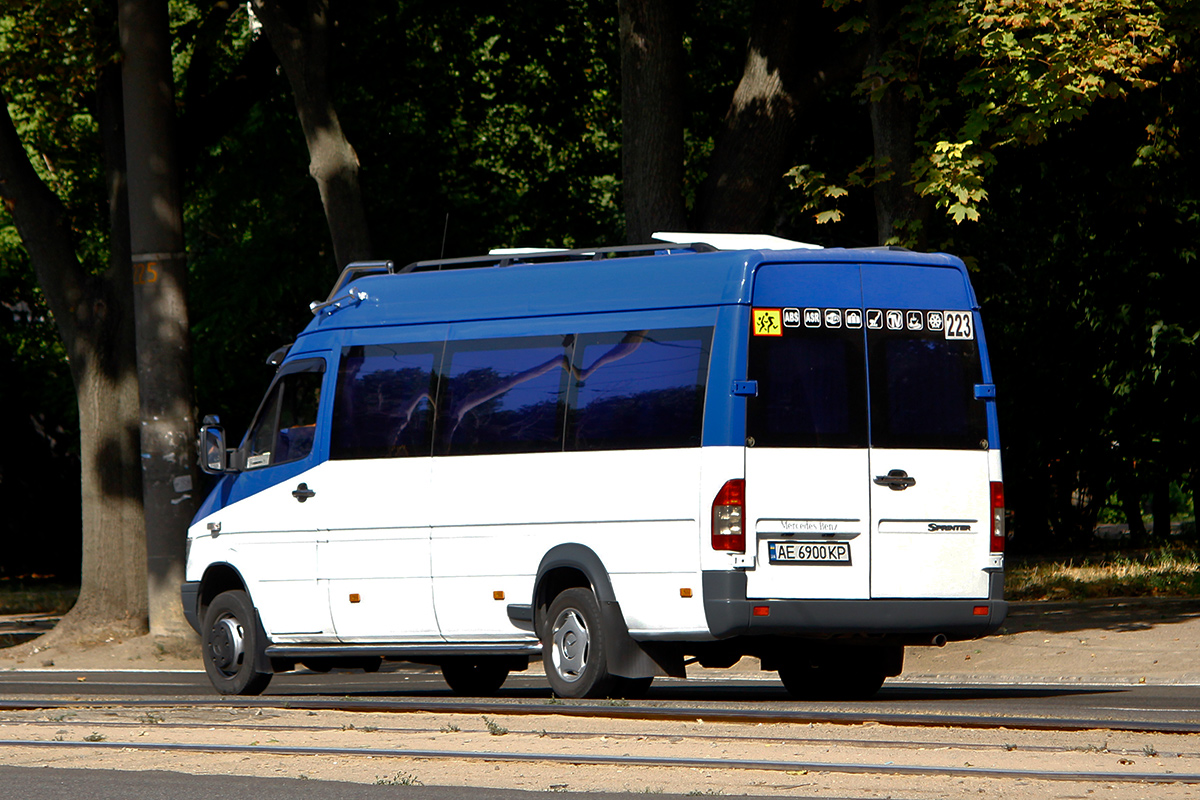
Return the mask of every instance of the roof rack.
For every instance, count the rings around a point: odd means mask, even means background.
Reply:
[[[455,269],[486,267],[505,267],[517,264],[578,261],[597,261],[610,258],[668,251],[710,252],[718,249],[706,243],[660,243],[655,243],[579,249],[501,249],[484,256],[420,261],[411,263],[396,271],[397,274]]]
[[[759,234],[737,234],[654,232],[652,243],[577,249],[533,248],[499,248],[484,256],[416,261],[397,270],[393,261],[362,261],[349,264],[342,272],[326,300],[309,304],[314,315],[325,309],[332,313],[342,306],[342,302],[358,302],[366,299],[366,293],[356,292],[351,283],[361,277],[372,275],[396,274],[490,267],[505,267],[521,264],[594,261],[646,254],[685,252],[701,253],[722,250],[820,249],[820,246]]]

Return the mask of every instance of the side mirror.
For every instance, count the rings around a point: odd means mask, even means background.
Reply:
[[[200,465],[203,472],[210,474],[222,474],[226,472],[227,464],[227,456],[224,431],[217,416],[209,415],[204,418],[200,432],[199,447],[200,451]]]

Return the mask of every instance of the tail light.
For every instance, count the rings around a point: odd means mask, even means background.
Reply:
[[[731,479],[724,484],[712,503],[712,518],[711,541],[713,550],[744,552],[746,539],[744,529],[745,507],[745,479]]]
[[[1005,509],[1004,490],[1002,482],[990,482],[991,530],[991,553],[1004,553],[1006,536],[1005,527]]]

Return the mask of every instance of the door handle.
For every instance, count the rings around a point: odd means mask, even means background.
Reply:
[[[298,486],[292,493],[292,496],[296,498],[298,502],[303,503],[308,499],[316,495],[315,491],[308,488],[307,484],[302,482]]]
[[[893,469],[885,476],[876,476],[873,481],[876,485],[885,486],[894,491],[902,491],[916,484],[915,478],[909,477],[906,471],[901,469]]]

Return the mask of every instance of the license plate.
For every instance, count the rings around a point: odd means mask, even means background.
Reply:
[[[785,563],[851,565],[850,543],[846,542],[773,541],[768,541],[769,562],[774,564]]]

